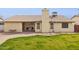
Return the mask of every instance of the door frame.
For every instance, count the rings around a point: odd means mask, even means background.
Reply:
[[[79,25],[76,25],[75,23],[74,28],[74,32],[79,32]]]

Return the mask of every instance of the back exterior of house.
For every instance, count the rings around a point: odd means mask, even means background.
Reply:
[[[3,32],[4,30],[4,19],[3,21],[2,17],[0,17],[0,32]]]
[[[62,15],[58,15],[55,11],[52,15],[49,15],[49,10],[46,8],[45,7],[42,11],[42,15],[19,15],[13,16],[7,19],[7,21],[6,19],[4,23],[4,27],[3,31],[6,32],[74,32],[77,27],[75,26],[76,22],[74,19],[76,18],[74,17],[71,19],[69,19]],[[78,32],[77,30],[76,32]]]

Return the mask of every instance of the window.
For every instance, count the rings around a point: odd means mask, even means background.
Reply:
[[[40,23],[37,23],[37,29],[40,29]]]
[[[53,29],[53,23],[50,23],[50,29]]]
[[[68,23],[62,23],[62,28],[68,28]]]

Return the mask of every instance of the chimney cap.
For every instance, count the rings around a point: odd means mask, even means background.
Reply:
[[[48,11],[48,8],[43,8],[43,11]]]

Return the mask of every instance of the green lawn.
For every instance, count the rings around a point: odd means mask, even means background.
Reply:
[[[0,50],[79,50],[79,34],[62,34],[62,35],[48,36],[37,36],[39,35],[35,36],[25,37],[21,37],[10,39],[5,42],[1,45],[0,46]]]

